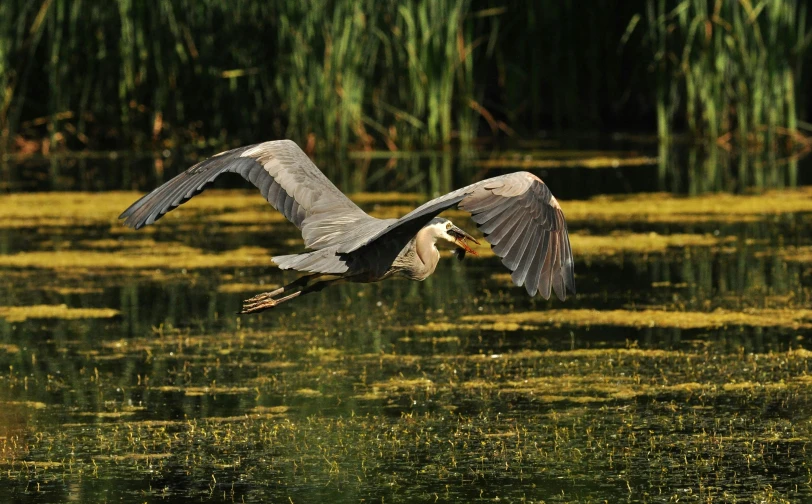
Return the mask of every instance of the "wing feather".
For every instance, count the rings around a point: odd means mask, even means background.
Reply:
[[[546,280],[541,274],[542,264],[546,259],[550,241],[550,233],[542,233],[541,239],[539,245],[536,250],[536,253],[530,266],[527,275],[528,281],[525,286],[531,296],[535,295],[539,291],[541,286]]]
[[[538,246],[541,238],[540,235],[541,230],[537,228],[531,228],[528,233],[530,238],[526,247],[514,271],[512,276],[514,283],[518,286],[524,285],[530,295],[535,295],[536,291],[536,279],[528,279],[528,272],[536,258]]]
[[[525,288],[532,296],[538,292],[547,300],[553,290],[560,299],[565,299],[567,291],[575,293],[574,269],[566,222],[559,204],[542,180],[527,172],[517,172],[481,181],[427,202],[403,217],[388,223],[382,222],[377,233],[371,232],[340,244],[338,248],[339,253],[364,255],[386,246],[406,244],[416,232],[442,211],[455,206],[469,212],[506,267],[511,270],[514,283]]]
[[[490,241],[490,235],[488,241],[491,243],[493,251],[500,257],[504,258],[508,251],[516,244],[517,240],[521,239],[524,228],[524,222],[520,219],[514,219],[513,223],[500,229],[497,233],[504,234],[504,236],[493,241]]]
[[[513,204],[508,208],[502,214],[491,220],[479,226],[479,229],[485,234],[489,235],[489,241],[492,245],[501,242],[503,237],[507,235],[515,226],[522,210],[521,205]]]
[[[362,225],[382,222],[365,213],[331,183],[296,144],[289,140],[279,140],[233,149],[216,155],[193,166],[135,202],[121,214],[124,224],[137,229],[153,223],[167,213],[202,191],[219,176],[224,173],[237,173],[257,187],[268,202],[301,230],[307,247],[320,249],[330,247],[340,243],[346,234]],[[307,232],[310,226],[321,232]],[[328,233],[327,238],[318,233]],[[379,229],[379,225],[371,227]]]
[[[540,277],[542,280],[540,287],[541,294],[549,297],[551,293],[552,277],[552,272],[554,261],[554,256],[558,248],[557,246],[557,237],[551,237],[551,246],[550,251],[545,258],[542,265]]]
[[[525,222],[524,224],[520,232],[521,234],[521,239],[517,245],[508,250],[503,258],[503,264],[512,271],[516,271],[525,251],[529,244],[531,236],[529,228],[528,230]],[[516,284],[520,286],[522,284]]]

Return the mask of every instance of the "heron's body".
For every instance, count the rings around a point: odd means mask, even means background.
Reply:
[[[300,229],[308,252],[274,257],[273,261],[282,269],[291,269],[309,274],[273,292],[261,294],[246,301],[243,313],[262,311],[300,295],[319,290],[336,281],[375,282],[395,275],[422,281],[434,272],[440,259],[437,243],[445,241],[475,254],[466,241],[476,239],[447,220],[435,217],[442,211],[455,206],[469,212],[505,266],[511,270],[514,283],[524,285],[530,296],[539,292],[546,300],[553,290],[563,301],[567,290],[575,292],[572,256],[565,221],[560,206],[542,180],[527,172],[517,172],[481,181],[430,201],[399,219],[378,219],[368,215],[338,190],[292,141],[280,140],[231,150],[200,162],[137,201],[122,214],[126,224],[137,229],[154,221],[200,192],[221,173],[237,172],[258,187],[269,203]]]

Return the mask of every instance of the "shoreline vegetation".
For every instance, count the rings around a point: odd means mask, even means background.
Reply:
[[[71,151],[160,150],[189,145],[208,150],[271,138],[292,138],[313,154],[358,150],[401,151],[457,146],[464,149],[490,138],[534,136],[540,131],[656,131],[660,144],[684,141],[736,151],[774,151],[789,155],[809,150],[812,125],[805,120],[810,109],[808,70],[812,29],[805,1],[785,0],[755,3],[744,0],[668,0],[610,1],[584,9],[572,1],[474,3],[469,0],[333,0],[324,5],[294,1],[266,2],[207,0],[192,3],[160,0],[150,7],[126,0],[95,2],[83,0],[10,0],[0,3],[0,155],[6,157]]]

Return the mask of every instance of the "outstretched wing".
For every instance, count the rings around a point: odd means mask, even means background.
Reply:
[[[301,230],[307,248],[320,249],[334,245],[346,238],[346,233],[356,229],[364,221],[379,222],[364,212],[331,183],[309,158],[292,140],[278,140],[239,148],[220,153],[193,166],[137,201],[121,214],[125,225],[138,229],[153,223],[165,214],[201,192],[222,173],[237,173],[257,187],[270,204]]]
[[[481,181],[432,200],[392,223],[362,242],[349,243],[341,252],[348,253],[364,249],[371,250],[389,240],[408,240],[421,228],[442,211],[454,206],[469,212],[502,262],[512,273],[512,281],[519,286],[524,285],[531,297],[538,292],[547,300],[553,290],[561,300],[565,299],[567,290],[575,293],[573,259],[565,219],[559,204],[542,180],[528,172],[517,172]]]

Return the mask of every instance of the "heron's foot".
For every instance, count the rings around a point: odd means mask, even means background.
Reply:
[[[259,301],[251,303],[247,302],[251,300],[246,300],[243,304],[243,306],[239,314],[248,314],[255,313],[269,309],[276,306],[277,302],[271,298],[263,301]]]
[[[249,304],[258,303],[262,301],[266,300],[280,294],[284,291],[284,288],[280,288],[273,291],[262,293],[252,297],[244,301],[244,305]]]
[[[278,299],[274,299],[273,296],[277,295],[284,290],[282,289],[277,289],[276,291],[268,292],[260,294],[244,301],[242,309],[238,314],[249,314],[261,312],[274,307],[284,302],[294,298],[300,295],[302,291],[295,292],[287,296]]]

